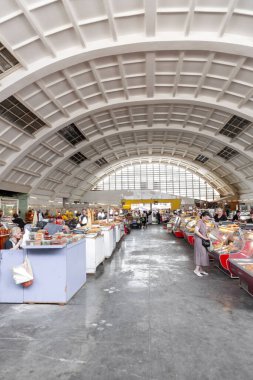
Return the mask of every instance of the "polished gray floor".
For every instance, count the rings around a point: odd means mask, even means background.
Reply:
[[[0,380],[30,379],[91,380],[128,380],[143,379],[162,380],[173,379],[183,380],[212,379],[247,380],[253,377],[252,349],[253,345],[253,298],[238,287],[238,280],[231,280],[211,265],[209,277],[199,278],[193,274],[193,251],[184,240],[176,239],[157,226],[153,226],[143,231],[134,231],[125,238],[111,260],[106,261],[95,276],[90,276],[86,284],[67,306],[47,305],[0,305]]]

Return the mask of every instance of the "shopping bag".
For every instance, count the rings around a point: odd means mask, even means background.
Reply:
[[[34,277],[33,278],[33,273],[31,265],[27,255],[26,256],[24,262],[20,265],[16,267],[13,267],[13,278],[16,284],[21,284],[25,287],[32,285]]]

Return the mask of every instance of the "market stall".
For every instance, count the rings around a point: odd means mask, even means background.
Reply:
[[[175,216],[173,216],[173,218],[172,216],[167,224],[167,231],[168,233],[172,233],[174,225],[176,222],[177,217]]]
[[[113,232],[114,227],[112,226],[108,226],[110,227],[101,227],[102,231],[101,233],[104,238],[104,244],[105,258],[110,258],[114,250]]]
[[[239,278],[240,286],[245,290],[251,295],[253,296],[253,232],[247,232],[244,237],[244,245],[241,251],[235,255],[228,258],[228,266],[229,270],[234,276]]]
[[[103,262],[105,258],[105,254],[104,237],[100,234],[95,234],[97,235],[90,234],[90,236],[86,235],[86,273],[90,274],[94,274],[95,273],[98,266]]]
[[[178,238],[184,238],[184,236],[182,230],[180,228],[181,221],[181,217],[179,216],[177,216],[174,224],[172,228],[172,233]]]
[[[209,249],[209,254],[214,260],[214,265],[230,277],[233,278],[235,277],[229,269],[228,264],[228,258],[232,257],[238,253],[242,248],[244,243],[242,231],[240,229],[238,225],[232,224],[226,225],[221,225],[210,231],[209,237],[211,241],[211,246]]]
[[[194,233],[195,227],[198,221],[198,219],[196,218],[191,220],[186,224],[186,225],[183,233],[184,237],[188,243],[192,246],[194,246],[195,239],[194,237]]]
[[[53,303],[66,304],[73,296],[86,282],[86,268],[85,239],[80,239],[69,244],[49,245],[33,245],[27,246],[22,250],[4,250],[0,251],[1,258],[0,267],[1,271],[0,282],[0,303]],[[32,267],[34,278],[33,284],[29,287],[25,288],[21,285],[16,285],[12,277],[12,268],[20,265],[24,261],[26,254]]]
[[[246,291],[252,296],[253,296],[253,258],[245,259],[233,258],[229,258],[228,263],[229,261],[229,268],[234,277],[239,278],[239,283],[241,288],[242,288]]]

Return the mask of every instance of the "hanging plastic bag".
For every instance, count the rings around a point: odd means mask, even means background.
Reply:
[[[13,278],[16,284],[22,284],[22,286],[27,287],[28,287],[31,285],[32,285],[34,277],[33,278],[33,273],[31,265],[27,255],[26,256],[24,262],[20,265],[16,267],[13,267]]]

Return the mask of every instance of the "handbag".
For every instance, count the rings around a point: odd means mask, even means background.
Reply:
[[[204,239],[202,239],[202,245],[206,248],[210,247],[210,240]]]

